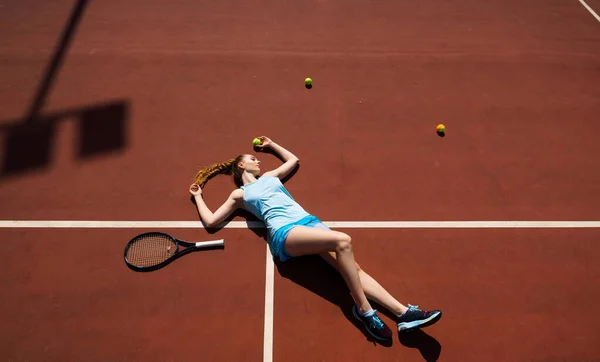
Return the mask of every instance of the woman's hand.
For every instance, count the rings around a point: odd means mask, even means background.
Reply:
[[[265,148],[269,148],[273,145],[273,141],[269,138],[265,136],[259,136],[261,137],[257,137],[260,141],[261,139],[261,144],[256,146],[257,148],[261,149]]]
[[[191,185],[189,189],[190,193],[194,196],[198,196],[202,194],[202,190],[199,186],[199,185],[194,183],[194,184]]]

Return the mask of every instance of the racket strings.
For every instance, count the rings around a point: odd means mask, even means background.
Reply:
[[[127,252],[127,259],[131,264],[142,267],[145,267],[157,265],[169,259],[176,252],[176,244],[170,239],[163,236],[155,235],[148,235],[137,240],[131,244]]]

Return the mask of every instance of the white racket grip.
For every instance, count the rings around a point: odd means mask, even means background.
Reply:
[[[195,246],[200,248],[205,247],[217,246],[224,245],[224,239],[218,239],[220,240],[205,241],[197,242],[196,241]]]

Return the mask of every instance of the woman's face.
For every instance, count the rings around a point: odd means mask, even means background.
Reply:
[[[244,156],[241,167],[246,171],[254,175],[254,176],[258,176],[260,173],[260,161],[253,155],[248,154]]]

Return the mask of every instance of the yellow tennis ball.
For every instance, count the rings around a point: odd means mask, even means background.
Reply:
[[[310,78],[306,78],[305,80],[305,84],[308,85],[312,85],[312,79]]]
[[[260,139],[256,138],[252,141],[253,145],[255,145],[256,146],[261,144],[262,143]]]
[[[439,124],[436,129],[438,133],[439,132],[443,132],[441,133],[445,132],[445,126],[443,124]]]

